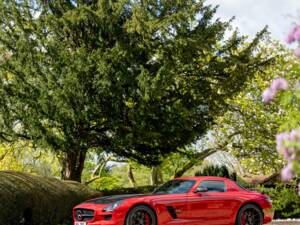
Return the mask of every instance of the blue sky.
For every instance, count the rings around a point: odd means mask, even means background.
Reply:
[[[286,35],[290,29],[293,23],[300,21],[300,0],[207,0],[205,4],[220,5],[216,16],[227,20],[234,16],[236,17],[233,23],[233,27],[238,27],[241,33],[253,37],[257,31],[261,30],[265,25],[269,25],[269,30],[271,33],[271,37],[280,41],[284,42]]]

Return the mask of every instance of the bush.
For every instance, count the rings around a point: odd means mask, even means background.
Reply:
[[[261,192],[270,196],[273,201],[273,206],[275,210],[275,214],[274,217],[277,218],[300,218],[300,198],[297,193],[297,188],[295,184],[289,185],[281,184],[277,184],[277,186],[273,188],[268,188],[261,186],[257,187],[256,189]]]
[[[104,177],[99,178],[101,179],[96,180],[89,184],[89,187],[96,189],[102,192],[102,191],[109,190],[119,189],[121,187],[118,178],[114,176],[108,176]]]
[[[27,220],[27,224],[34,225],[49,225],[66,224],[72,221],[72,209],[74,206],[87,199],[101,195],[99,192],[88,188],[84,185],[73,181],[61,181],[57,179],[30,175],[31,174],[9,171],[0,171],[0,225],[14,225],[19,224],[23,217]]]

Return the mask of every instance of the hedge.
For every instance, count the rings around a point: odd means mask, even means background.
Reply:
[[[281,218],[279,219],[290,218],[300,218],[300,197],[299,197],[296,184],[278,184],[274,187],[269,187],[259,186],[255,189],[270,196],[273,201],[273,207],[275,211],[275,213],[274,218],[276,219]]]
[[[27,225],[48,225],[69,224],[72,219],[72,208],[79,203],[87,199],[102,195],[99,193],[101,192],[90,189],[84,185],[73,181],[61,181],[57,179],[38,176],[12,171],[0,171],[0,225],[18,225],[22,224]]]

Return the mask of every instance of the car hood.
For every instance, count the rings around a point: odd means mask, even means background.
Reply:
[[[105,204],[103,205],[114,203],[114,202],[126,199],[132,198],[143,197],[147,196],[149,195],[141,194],[129,194],[127,195],[119,195],[107,196],[99,198],[92,199],[84,202],[83,204]]]

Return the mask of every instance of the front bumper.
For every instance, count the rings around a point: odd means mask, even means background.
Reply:
[[[86,225],[122,225],[124,224],[116,221],[98,221],[90,222],[88,220]]]
[[[265,208],[263,209],[264,217],[264,221],[263,223],[265,224],[271,222],[273,218],[274,214],[274,210],[271,208]]]
[[[122,210],[116,210],[113,212],[103,212],[101,207],[97,209],[95,209],[93,218],[89,220],[84,221],[85,223],[86,221],[86,225],[124,225],[124,221],[126,216],[126,212]],[[76,221],[80,222],[84,222],[76,219],[76,216],[74,216],[74,225]],[[89,207],[84,207],[87,208]]]
[[[113,218],[109,220],[100,220],[96,218],[95,219],[88,221],[86,221],[86,225],[123,225],[124,223],[124,219],[122,218]],[[75,220],[74,223],[75,225]]]

